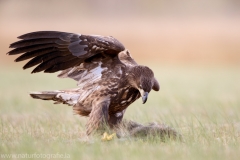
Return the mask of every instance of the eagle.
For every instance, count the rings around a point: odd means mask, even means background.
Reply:
[[[54,31],[38,31],[25,34],[18,37],[20,40],[11,44],[9,48],[14,48],[6,54],[11,55],[20,55],[14,62],[29,60],[22,68],[25,69],[35,66],[31,73],[43,72],[50,73],[61,71],[58,77],[63,78],[70,78],[77,81],[77,88],[64,90],[34,92],[30,93],[31,98],[46,100],[52,100],[56,103],[62,103],[72,106],[76,114],[89,117],[86,126],[86,133],[89,135],[106,125],[111,128],[121,123],[125,112],[129,105],[141,97],[143,104],[147,101],[148,95],[152,89],[159,92],[160,86],[154,75],[153,71],[149,67],[137,64],[123,44],[111,36],[92,35],[88,35]]]

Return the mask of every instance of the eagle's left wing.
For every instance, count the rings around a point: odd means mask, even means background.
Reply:
[[[58,76],[58,77],[63,78],[70,78],[75,80],[78,82],[78,86],[84,86],[86,82],[91,84],[100,80],[100,79],[104,81],[105,81],[104,76],[107,80],[108,79],[110,75],[108,74],[116,74],[114,75],[122,74],[122,69],[125,67],[131,67],[137,65],[137,64],[131,56],[128,50],[121,51],[123,52],[118,53],[118,57],[114,59],[110,57],[104,57],[106,58],[100,57],[96,57],[94,58],[90,61],[83,62],[81,65],[70,68],[67,69],[62,71]]]

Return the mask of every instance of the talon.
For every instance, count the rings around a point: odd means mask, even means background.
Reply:
[[[102,137],[101,140],[106,141],[108,135],[107,132],[105,132]]]
[[[109,135],[107,134],[109,133],[105,132],[102,137],[101,140],[104,141],[109,141],[115,138],[116,137],[116,133],[114,133]]]

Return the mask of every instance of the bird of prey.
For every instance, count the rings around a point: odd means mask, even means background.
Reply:
[[[50,73],[61,71],[58,77],[63,78],[71,78],[77,81],[78,87],[74,89],[37,92],[30,93],[31,97],[38,99],[57,101],[54,103],[62,103],[70,105],[76,113],[82,116],[90,116],[86,126],[88,135],[101,128],[105,125],[113,127],[120,123],[127,107],[141,96],[143,104],[147,101],[148,95],[151,90],[159,91],[160,87],[158,82],[155,78],[152,70],[146,66],[138,65],[131,56],[128,50],[116,39],[111,36],[87,35],[54,31],[39,31],[25,34],[18,37],[20,40],[10,45],[10,47],[15,48],[7,53],[10,55],[22,54],[15,60],[17,62],[30,59],[22,68],[25,69],[36,66],[31,73],[41,72]]]

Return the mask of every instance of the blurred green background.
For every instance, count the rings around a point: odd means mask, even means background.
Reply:
[[[240,38],[240,0],[185,0],[181,1],[173,0],[123,0],[119,1],[113,0],[21,0],[0,0],[0,122],[0,153],[67,153],[76,159],[144,159],[148,158],[155,159],[238,159],[240,155]],[[14,63],[15,56],[9,56],[5,54],[9,51],[8,45],[17,40],[17,36],[31,31],[52,30],[88,34],[111,35],[123,43],[130,51],[134,59],[140,64],[146,65],[152,68],[161,86],[160,92],[151,92],[147,103],[142,106],[141,101],[137,101],[127,109],[125,118],[134,120],[143,123],[154,122],[165,123],[182,133],[186,143],[172,142],[162,143],[156,140],[140,141],[115,141],[101,144],[100,137],[96,137],[95,142],[82,142],[81,137],[85,130],[86,118],[74,116],[71,108],[64,105],[54,105],[50,102],[31,99],[28,95],[28,91],[49,90],[72,88],[76,86],[76,82],[65,79],[58,79],[55,74],[30,74],[30,70],[22,71],[22,65],[27,62]]]

